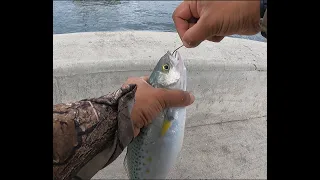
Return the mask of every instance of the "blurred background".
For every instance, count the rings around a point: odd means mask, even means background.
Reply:
[[[78,0],[69,0],[67,1],[53,0],[53,34],[73,33],[80,32],[109,31],[124,31],[128,30],[151,31],[176,32],[176,30],[172,18],[172,14],[175,9],[182,1],[142,1],[100,0],[93,1],[89,0],[80,1]],[[242,36],[236,35],[230,36],[236,38],[242,38],[265,42],[265,39],[259,34],[251,36]]]

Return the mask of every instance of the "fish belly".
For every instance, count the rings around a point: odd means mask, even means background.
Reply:
[[[125,166],[127,166],[128,175],[130,179],[165,179],[171,170],[174,166],[179,154],[182,147],[184,135],[185,119],[185,115],[186,111],[185,108],[176,109],[180,112],[178,119],[174,119],[171,126],[167,132],[164,136],[160,136],[161,128],[159,121],[162,121],[158,119],[134,139],[129,145],[127,149],[127,153],[125,162]]]

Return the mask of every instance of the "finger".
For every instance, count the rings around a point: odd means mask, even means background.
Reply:
[[[127,80],[127,81],[122,84],[121,88],[125,89],[129,87],[129,85],[134,85],[138,86],[137,81],[130,79]]]
[[[209,41],[216,42],[220,42],[224,37],[225,36],[213,36],[206,39]]]
[[[172,18],[173,20],[178,33],[182,41],[182,38],[187,30],[189,29],[189,25],[188,20],[192,18],[193,17],[189,7],[189,3],[187,2],[182,2],[175,10],[173,13]]]
[[[147,76],[144,76],[140,77],[132,77],[128,78],[126,82],[123,84],[138,84],[136,85],[146,83],[146,81],[150,78]]]
[[[135,77],[130,77],[123,83],[123,87],[124,86],[131,84],[136,84],[133,82],[137,80],[134,80],[137,78]]]
[[[149,76],[141,76],[143,77],[139,77],[141,78],[145,81],[147,82],[149,80]]]
[[[136,128],[135,126],[134,131],[134,137],[137,137],[138,136],[140,132],[140,128]]]
[[[212,35],[211,29],[206,21],[207,21],[206,16],[202,16],[198,21],[198,22],[185,32],[183,37],[182,40],[183,41],[185,46],[189,48],[195,47],[199,45],[201,42],[205,40]]]
[[[173,107],[182,107],[187,106],[193,103],[195,99],[195,97],[190,93],[185,91],[177,90],[167,90],[161,89],[160,98],[161,98],[160,102],[162,101],[164,105],[164,108]]]
[[[196,23],[190,23],[188,24],[189,28],[188,29],[192,28]]]

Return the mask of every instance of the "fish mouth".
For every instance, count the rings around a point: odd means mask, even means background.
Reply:
[[[179,70],[180,75],[180,79],[178,83],[179,85],[178,84],[179,89],[186,90],[187,76],[186,78],[187,74],[187,71],[183,58],[181,57],[179,52],[177,51],[176,50],[172,56],[174,58],[171,58],[173,63],[178,72]]]
[[[173,58],[174,66],[180,71],[178,72],[183,72],[184,68],[185,70],[185,65],[183,59],[181,57],[179,52],[177,51],[176,51],[171,55],[175,58]]]

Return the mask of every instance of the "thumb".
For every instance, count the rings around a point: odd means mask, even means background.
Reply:
[[[195,99],[195,97],[190,93],[185,91],[179,90],[170,90],[162,89],[160,93],[159,92],[160,98],[159,100],[163,106],[163,108],[176,107],[182,107],[187,106],[193,103]]]
[[[212,36],[211,28],[210,28],[206,19],[206,17],[200,17],[196,24],[195,24],[185,32],[184,37],[183,35],[182,40],[183,42],[185,47],[189,48],[198,46],[201,42]]]

